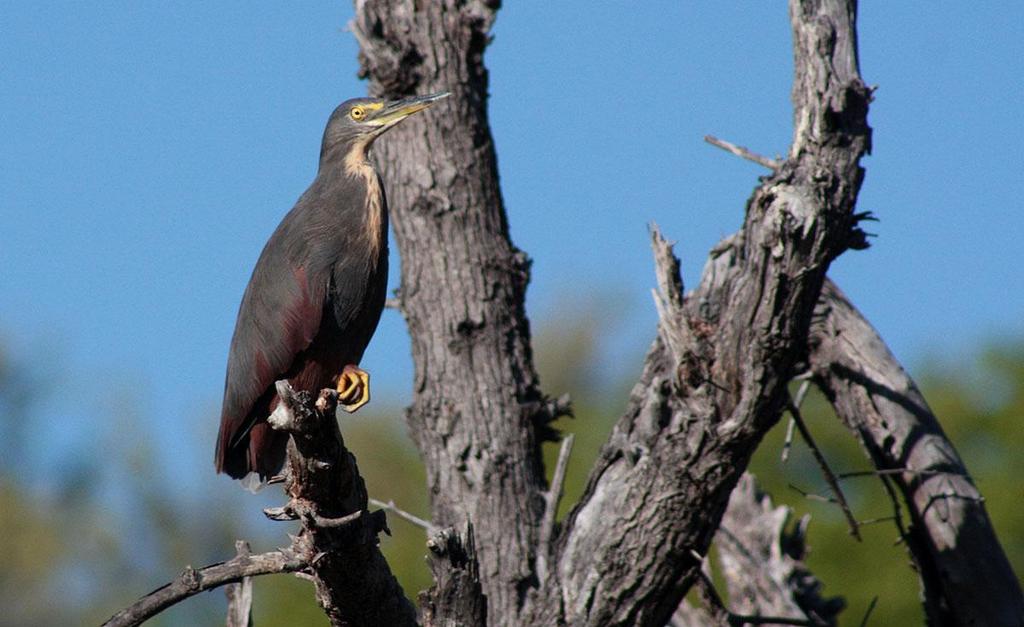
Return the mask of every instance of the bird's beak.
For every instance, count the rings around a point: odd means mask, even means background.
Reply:
[[[379,113],[367,122],[377,127],[381,132],[393,126],[413,114],[423,110],[431,106],[436,102],[449,96],[449,91],[425,96],[412,97],[386,103]]]

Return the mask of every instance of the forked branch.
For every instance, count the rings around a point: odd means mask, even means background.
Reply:
[[[564,613],[555,619],[583,625],[664,625],[699,573],[700,561],[692,555],[705,555],[730,494],[756,445],[785,409],[788,384],[803,356],[812,311],[831,260],[861,239],[854,207],[863,174],[858,162],[871,146],[866,116],[871,93],[860,79],[857,63],[854,1],[794,0],[789,3],[795,51],[794,116],[797,121],[789,156],[748,200],[743,229],[714,248],[699,286],[684,298],[672,250],[657,233],[653,238],[659,273],[659,328],[627,409],[602,450],[581,500],[562,528],[558,569],[562,576],[557,597]]]
[[[317,599],[333,625],[365,624],[416,625],[415,610],[396,581],[379,550],[377,535],[387,529],[384,511],[367,512],[367,493],[353,455],[346,448],[335,417],[337,398],[333,390],[323,390],[316,399],[306,392],[297,392],[285,381],[278,381],[277,388],[281,403],[271,422],[273,427],[290,433],[284,486],[289,499],[288,504],[265,512],[273,520],[299,520],[303,526],[288,549],[253,556],[239,546],[239,555],[231,560],[199,570],[188,568],[175,580],[114,615],[105,625],[116,627],[135,625],[191,595],[251,576],[279,573],[300,573],[315,582]]]

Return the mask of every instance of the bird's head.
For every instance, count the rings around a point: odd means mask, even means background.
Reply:
[[[345,160],[353,158],[364,160],[368,148],[377,137],[411,115],[423,110],[450,94],[446,92],[424,96],[404,98],[399,100],[388,100],[376,98],[358,98],[345,101],[334,110],[327,124],[324,134],[321,152],[321,166],[327,159],[338,158]]]

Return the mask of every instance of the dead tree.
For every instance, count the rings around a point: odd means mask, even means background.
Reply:
[[[980,493],[917,387],[876,332],[834,284],[826,282],[811,329],[809,361],[815,379],[845,425],[857,436],[893,498],[898,531],[906,543],[922,583],[922,599],[929,625],[1024,625],[1024,604],[1019,583],[997,539]],[[904,521],[897,493],[901,496],[908,512]]]
[[[929,618],[936,624],[1018,625],[1024,613],[1021,591],[962,466],[938,428],[927,431],[946,453],[944,465],[911,466],[899,446],[873,432],[867,406],[887,389],[904,395],[909,381],[873,377],[875,363],[892,356],[850,350],[840,339],[852,323],[825,286],[828,266],[842,252],[867,246],[855,205],[863,174],[859,159],[871,149],[867,115],[872,93],[858,74],[855,0],[790,0],[794,44],[794,135],[785,161],[759,160],[772,169],[748,199],[742,228],[713,248],[698,287],[686,294],[671,245],[653,228],[660,322],[626,410],[604,444],[581,499],[561,524],[552,515],[561,485],[546,485],[540,443],[554,437],[548,423],[569,410],[567,403],[543,395],[534,369],[524,302],[530,259],[510,242],[487,115],[487,71],[482,60],[499,3],[495,0],[357,0],[351,30],[359,41],[361,72],[375,96],[395,97],[446,90],[453,94],[431,114],[410,120],[377,143],[375,156],[384,172],[402,264],[397,306],[409,324],[415,367],[414,396],[406,421],[425,462],[435,532],[428,543],[435,584],[421,596],[420,623],[427,625],[660,625],[686,620],[677,610],[686,591],[698,583],[713,621],[733,625],[784,609],[789,624],[829,624],[836,606],[795,603],[791,594],[769,600],[756,580],[735,582],[750,602],[738,609],[725,609],[701,570],[732,493],[758,443],[790,404],[787,383],[808,365],[847,423],[858,432],[878,469],[902,471],[891,476],[908,501],[910,549],[922,567]],[[365,491],[336,429],[327,429],[336,445],[318,463],[303,462],[303,432],[293,427],[291,503],[274,514],[302,519],[304,531],[283,558],[288,568],[316,581],[318,598],[334,624],[413,624],[416,620],[375,548],[375,534],[384,528],[382,513],[367,513]],[[984,562],[996,564],[983,581],[1000,599],[966,595],[959,586]],[[885,414],[891,431],[921,411]],[[299,400],[295,414],[325,416],[322,408]],[[948,473],[936,490],[920,471]],[[935,507],[960,513],[934,524]],[[329,486],[345,485],[340,503]],[[386,613],[369,617],[367,606]]]
[[[853,11],[844,3],[793,3],[796,78],[793,89],[796,129],[789,158],[753,193],[741,231],[718,247],[698,289],[684,297],[677,265],[666,242],[655,234],[662,315],[658,333],[627,409],[601,452],[583,498],[545,547],[538,544],[546,487],[539,463],[539,439],[558,408],[541,396],[529,357],[528,325],[521,309],[528,268],[525,257],[509,243],[486,118],[486,74],[481,61],[494,8],[482,3],[441,2],[414,12],[406,2],[359,2],[354,26],[372,94],[393,96],[450,85],[457,97],[446,115],[407,126],[383,143],[376,156],[389,166],[388,192],[396,207],[394,223],[402,260],[401,308],[410,325],[417,376],[409,424],[426,461],[435,525],[457,527],[469,519],[474,525],[480,576],[491,624],[664,625],[700,572],[700,563],[726,507],[730,493],[762,435],[777,421],[786,401],[786,386],[804,352],[811,316],[829,263],[848,247],[864,244],[853,207],[863,174],[857,161],[869,149],[870,131],[865,120],[870,94],[857,72]]]

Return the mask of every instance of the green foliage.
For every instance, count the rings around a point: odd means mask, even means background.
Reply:
[[[767,435],[752,460],[750,470],[756,474],[763,488],[773,495],[776,504],[786,504],[794,509],[794,521],[804,514],[811,514],[809,537],[810,551],[807,561],[811,569],[826,585],[824,594],[828,596],[844,596],[848,606],[841,616],[841,623],[858,625],[874,597],[878,598],[870,625],[922,625],[923,615],[917,600],[919,585],[904,546],[895,544],[898,537],[893,521],[887,519],[893,515],[892,503],[879,479],[872,476],[858,477],[840,481],[841,487],[858,521],[882,519],[877,523],[862,526],[860,530],[863,541],[858,543],[850,534],[846,520],[838,505],[803,496],[801,492],[830,498],[831,493],[814,458],[797,433],[794,438],[789,460],[783,464],[781,456],[789,415],[785,416]],[[870,461],[821,395],[812,390],[804,404],[802,414],[810,431],[833,471],[838,474],[872,469]]]
[[[62,562],[66,547],[56,528],[47,521],[51,512],[47,504],[13,484],[9,479],[0,478],[0,555],[4,556],[5,567],[0,570],[0,605],[5,609],[0,614],[0,625],[59,624],[65,615],[46,601],[52,590],[52,579],[54,572]]]

